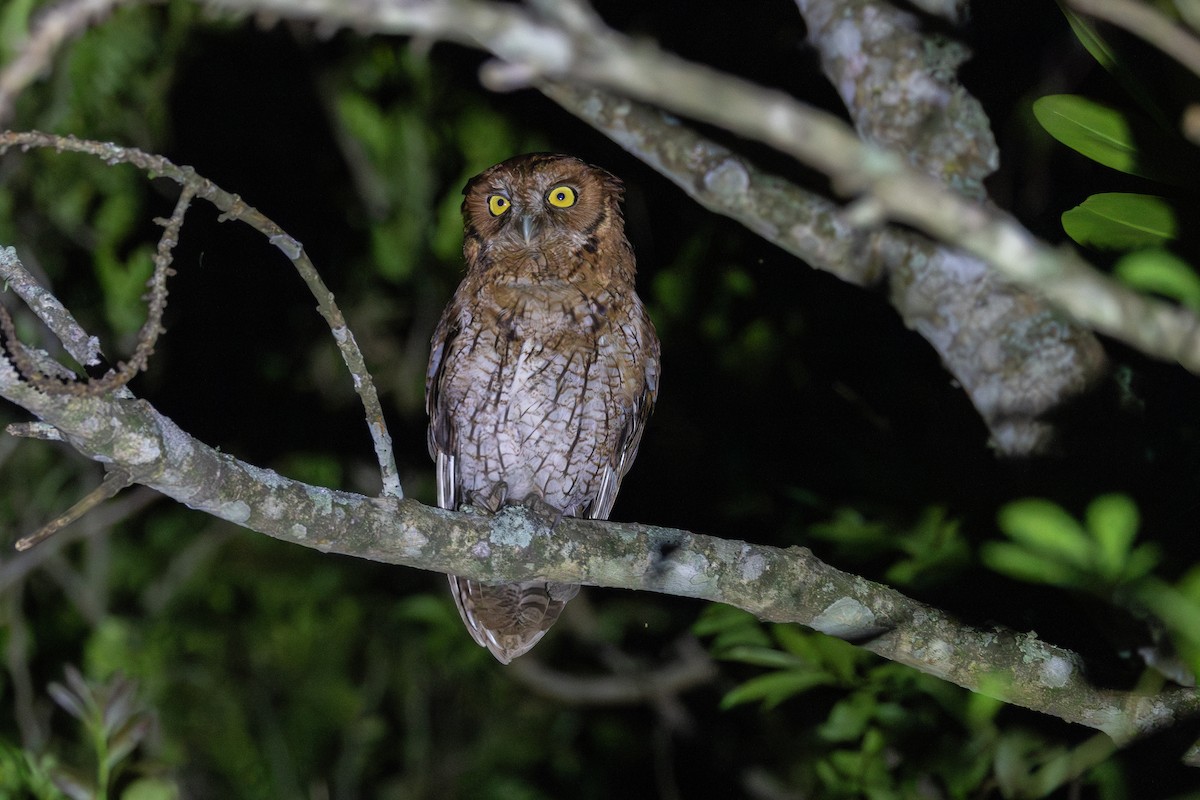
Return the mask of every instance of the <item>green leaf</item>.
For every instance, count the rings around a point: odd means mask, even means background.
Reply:
[[[774,624],[772,628],[772,633],[775,639],[783,649],[797,657],[801,661],[805,663],[818,663],[821,659],[821,651],[815,640],[819,637],[808,630],[792,624]]]
[[[1129,497],[1121,494],[1109,494],[1097,498],[1088,506],[1085,519],[1088,530],[1098,543],[1098,564],[1106,578],[1115,581],[1121,577],[1130,554],[1130,550],[1137,533],[1140,521],[1137,507]]]
[[[739,662],[774,669],[793,669],[804,666],[808,663],[795,655],[768,647],[752,646],[735,646],[721,651],[717,656],[722,660]]]
[[[1120,68],[1120,63],[1115,53],[1108,44],[1099,34],[1090,21],[1065,8],[1064,13],[1073,32],[1084,47],[1100,65],[1110,72]]]
[[[162,778],[144,777],[136,780],[127,787],[121,794],[121,800],[177,800],[180,796],[179,788],[173,783]]]
[[[1176,256],[1164,250],[1153,249],[1131,253],[1121,258],[1114,267],[1114,277],[1141,291],[1156,293],[1176,300],[1191,308],[1200,310],[1200,278],[1189,264]]]
[[[1073,587],[1080,584],[1082,578],[1078,572],[1055,561],[1047,559],[1020,546],[1004,542],[988,542],[983,545],[980,552],[982,562],[992,570],[1022,581],[1066,587]]]
[[[707,606],[702,612],[692,627],[692,633],[697,636],[709,636],[724,632],[731,629],[758,625],[757,619],[748,612],[723,603],[714,603]]]
[[[1158,547],[1152,544],[1143,544],[1132,551],[1127,558],[1122,571],[1122,580],[1127,582],[1139,580],[1149,574],[1160,561],[1160,553]]]
[[[1001,510],[998,516],[999,524],[1004,533],[1027,550],[1078,569],[1087,569],[1093,564],[1093,544],[1091,539],[1075,519],[1057,504],[1041,499],[1028,499],[1010,503]]]
[[[819,671],[800,671],[790,670],[768,674],[751,679],[726,694],[720,704],[723,709],[750,702],[761,701],[766,708],[772,708],[787,699],[819,686],[835,684],[833,677],[827,673]]]
[[[1153,613],[1165,626],[1170,634],[1172,643],[1181,657],[1185,659],[1194,675],[1200,673],[1200,603],[1195,594],[1195,582],[1200,575],[1200,568],[1195,568],[1178,581],[1178,585],[1172,586],[1153,577],[1141,582],[1135,587],[1138,601]]]
[[[84,721],[89,718],[89,712],[84,701],[73,692],[60,683],[52,682],[47,686],[47,692],[55,702],[72,716],[79,720]]]
[[[1114,77],[1128,95],[1134,99],[1159,127],[1170,128],[1172,124],[1156,102],[1144,80],[1128,67],[1130,63],[1138,63],[1140,57],[1137,51],[1132,50],[1119,39],[1116,45],[1103,37],[1091,21],[1066,8],[1060,0],[1060,7],[1079,41],[1100,65]]]
[[[851,696],[837,703],[831,710],[826,721],[819,726],[817,731],[819,736],[826,741],[835,742],[844,742],[856,740],[862,736],[874,714],[877,700],[869,695],[860,693]]]
[[[1194,182],[1193,171],[1196,161],[1194,150],[1184,145],[1179,137],[1152,123],[1144,116],[1107,106],[1077,95],[1050,95],[1034,100],[1032,110],[1039,123],[1054,139],[1099,163],[1120,171],[1176,185],[1190,185]]]
[[[1045,130],[1058,141],[1095,161],[1126,173],[1136,174],[1138,148],[1134,142],[1131,126],[1122,112],[1076,95],[1051,95],[1037,99],[1033,104],[1034,115]]]
[[[1177,239],[1178,229],[1176,210],[1164,199],[1153,195],[1126,193],[1102,193],[1088,197],[1082,204],[1062,214],[1062,224],[1065,231],[1076,243],[1101,249],[1130,249],[1160,246]]]
[[[27,42],[31,13],[36,4],[35,0],[9,0],[0,12],[0,61],[8,63],[20,47]]]

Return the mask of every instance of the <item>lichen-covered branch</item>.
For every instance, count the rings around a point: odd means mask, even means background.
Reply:
[[[6,288],[11,289],[59,338],[68,354],[80,364],[86,366],[94,366],[99,364],[102,356],[99,338],[87,335],[68,309],[49,291],[34,279],[21,263],[16,248],[10,247],[0,247],[0,275]]]
[[[831,200],[761,170],[742,157],[654,107],[599,90],[571,84],[540,82],[540,90],[663,174],[705,207],[739,221],[768,241],[849,282],[867,286],[887,275],[893,304],[906,323],[929,341],[966,391],[991,430],[993,443],[1003,452],[1012,455],[1034,452],[1052,437],[1051,426],[1041,419],[1047,411],[1085,389],[1104,367],[1104,352],[1094,336],[1027,292],[1006,285],[978,259],[895,225],[864,229],[853,225],[848,212]]]
[[[1078,655],[1013,630],[973,627],[879,584],[833,569],[802,548],[779,549],[656,526],[562,519],[553,530],[519,507],[492,516],[450,512],[422,505],[390,491],[382,416],[368,402],[368,415],[385,470],[385,497],[373,498],[302,484],[214,450],[188,435],[147,403],[126,396],[74,397],[40,391],[0,358],[0,395],[52,426],[79,452],[191,507],[275,538],[317,549],[484,580],[539,579],[650,591],[729,603],[772,621],[801,623],[978,692],[1096,728],[1122,743],[1200,712],[1200,693],[1175,688],[1151,695],[1102,689],[1088,683]],[[761,140],[830,175],[841,192],[861,197],[849,210],[810,202],[736,158],[695,142],[700,162],[670,162],[663,149],[658,162],[700,196],[801,249],[840,267],[849,278],[868,283],[883,263],[908,304],[943,296],[937,281],[906,281],[896,265],[914,265],[919,254],[944,261],[930,275],[983,274],[985,263],[1040,292],[1084,323],[1200,372],[1200,340],[1193,315],[1144,298],[1102,278],[1075,254],[1050,248],[1003,214],[957,193],[890,151],[863,141],[838,120],[778,93],[682,60],[608,30],[582,4],[543,2],[534,7],[461,0],[210,0],[209,5],[319,20],[334,25],[455,40],[489,51],[501,60],[484,75],[493,87],[544,82],[552,96],[605,89]],[[180,182],[224,211],[266,233],[306,277],[356,379],[366,374],[349,331],[299,243],[237,197],[166,159],[113,145],[35,134],[0,133],[0,149],[13,145],[50,146],[132,164]],[[1002,361],[1023,347],[1039,349],[1058,334],[1031,324],[1035,335],[990,344],[973,357]],[[898,235],[878,225],[887,220],[909,223],[967,252],[943,248],[927,253],[925,239]],[[1004,302],[1023,318],[1051,327],[1062,323],[1052,316],[1039,317],[1029,295],[1012,292]],[[46,312],[46,323],[90,359],[98,352],[89,339],[60,329],[67,317]],[[812,216],[776,221],[771,199],[795,201]],[[913,324],[935,343],[949,330],[923,328]],[[846,266],[865,247],[867,267]],[[1062,359],[1071,358],[1071,338],[1061,335]],[[13,252],[0,249],[0,262],[20,265]],[[1036,391],[1029,391],[1031,419],[1040,407]],[[651,129],[625,133],[629,142]]]
[[[1200,712],[1200,692],[1176,688],[1152,695],[1101,689],[1088,683],[1077,655],[1024,634],[1002,629],[971,627],[896,591],[825,565],[804,548],[780,549],[643,524],[623,524],[563,518],[551,532],[537,516],[520,507],[508,507],[495,516],[445,511],[408,500],[373,498],[304,484],[246,463],[195,440],[143,400],[46,395],[22,380],[7,362],[0,362],[0,395],[62,431],[65,440],[85,456],[126,471],[137,481],[196,509],[281,540],[321,550],[490,581],[538,579],[642,590],[729,603],[770,621],[800,623],[860,643],[873,652],[976,691],[1098,729],[1122,743]]]
[[[890,250],[887,265],[892,301],[907,325],[929,340],[990,427],[993,441],[1001,452],[1016,456],[1037,451],[1050,442],[1054,430],[1042,417],[1092,385],[1106,367],[1104,351],[1095,336],[1030,292],[1009,285],[980,258],[943,246],[928,245],[904,251]],[[857,131],[867,141],[903,155],[913,167],[968,198],[987,202],[983,180],[994,171],[1000,158],[988,120],[979,102],[957,82],[957,69],[967,55],[963,45],[923,31],[916,18],[885,0],[796,0],[814,46],[821,55],[822,68],[843,99]]]
[[[536,84],[540,91],[623,147],[676,185],[705,208],[738,221],[759,236],[817,268],[855,285],[868,286],[878,283],[884,276],[884,259],[881,253],[891,246],[884,240],[899,233],[893,228],[864,229],[853,224],[844,208],[826,197],[763,170],[729,148],[698,133],[695,129],[654,107],[608,92],[571,83],[542,81]]]
[[[765,143],[830,176],[837,191],[861,198],[851,219],[864,226],[890,220],[911,225],[942,241],[972,254],[1011,281],[1034,290],[1084,325],[1119,339],[1151,355],[1177,361],[1193,372],[1200,372],[1200,320],[1188,310],[1138,294],[1098,272],[1075,252],[1043,243],[1008,215],[958,194],[910,165],[902,156],[862,140],[840,120],[782,93],[668,54],[649,41],[631,39],[607,28],[584,6],[563,0],[551,16],[518,5],[466,0],[206,0],[211,7],[317,20],[327,26],[342,25],[356,30],[415,35],[464,43],[493,53],[501,62],[484,72],[485,84],[505,90],[540,80],[567,80],[610,90]]]
[[[988,119],[979,102],[957,82],[956,72],[969,53],[961,43],[922,32],[918,19],[885,0],[796,0],[814,47],[819,51],[823,70],[841,97],[859,134],[866,141],[902,155],[913,166],[965,196],[980,201],[988,196],[982,181],[998,167],[999,155]]]

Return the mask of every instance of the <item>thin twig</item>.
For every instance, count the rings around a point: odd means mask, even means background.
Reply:
[[[594,676],[572,675],[551,669],[534,657],[515,660],[509,669],[519,681],[535,693],[566,703],[581,705],[627,705],[657,702],[666,696],[678,694],[713,681],[719,672],[716,665],[704,650],[695,641],[681,645],[679,658],[649,670],[637,671],[622,670],[622,674]]]
[[[56,296],[49,291],[23,266],[15,247],[0,247],[0,278],[7,289],[11,289],[46,325],[61,342],[65,350],[81,365],[92,366],[99,364],[101,359],[101,351],[98,337],[88,335]]]
[[[71,527],[39,547],[21,553],[0,562],[0,596],[20,583],[32,572],[39,568],[57,552],[72,543],[88,536],[92,531],[112,526],[143,510],[152,503],[162,498],[161,494],[147,487],[135,486],[125,494],[96,509],[94,513],[83,520],[84,524]],[[89,528],[89,523],[96,528]]]
[[[128,361],[119,365],[115,372],[120,378],[119,386],[125,384],[140,371],[145,369],[152,354],[159,335],[164,332],[162,317],[166,307],[168,293],[167,278],[176,273],[171,267],[173,250],[177,243],[186,212],[194,195],[194,188],[184,184],[171,217],[166,220],[155,220],[165,227],[156,249],[154,273],[148,282],[149,291],[147,317],[137,336],[137,344],[134,353]]]
[[[403,492],[395,462],[390,434],[387,429],[377,392],[361,351],[330,291],[305,252],[302,244],[254,207],[247,205],[238,195],[225,191],[187,166],[178,166],[161,156],[113,144],[52,135],[38,132],[7,132],[0,132],[0,154],[10,147],[43,147],[82,153],[97,157],[110,164],[129,163],[157,177],[167,177],[189,188],[196,196],[212,203],[222,212],[220,220],[236,219],[259,231],[289,259],[316,299],[319,311],[330,327],[342,358],[351,374],[354,387],[364,406],[368,426],[381,471],[383,496],[403,499]]]
[[[149,288],[147,316],[137,335],[137,343],[133,355],[102,377],[71,380],[52,378],[31,367],[22,348],[13,349],[16,345],[15,331],[6,309],[0,308],[0,328],[5,334],[15,364],[23,377],[42,391],[52,394],[66,394],[78,397],[93,397],[115,391],[127,385],[138,373],[146,368],[160,334],[166,330],[161,325],[168,295],[167,278],[176,273],[171,267],[173,249],[177,243],[186,212],[194,195],[194,188],[184,184],[172,216],[166,220],[155,220],[164,227],[156,250],[153,273],[147,284]]]
[[[121,467],[115,467],[107,473],[99,486],[94,489],[69,508],[66,512],[40,528],[39,530],[17,541],[14,547],[19,551],[25,551],[74,522],[101,503],[112,498],[123,489],[132,485],[133,480],[129,471]]]

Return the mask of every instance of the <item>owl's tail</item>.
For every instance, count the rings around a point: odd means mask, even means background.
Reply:
[[[464,623],[478,644],[488,649],[504,665],[530,650],[556,621],[567,602],[578,593],[579,585],[537,581],[496,584],[484,583],[452,575],[448,575],[452,593]]]

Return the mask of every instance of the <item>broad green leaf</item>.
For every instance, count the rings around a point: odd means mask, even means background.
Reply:
[[[1166,200],[1154,195],[1126,193],[1102,193],[1088,197],[1082,204],[1062,214],[1062,224],[1065,231],[1076,243],[1101,249],[1132,249],[1161,246],[1175,239],[1178,234],[1177,213]]]
[[[733,661],[769,668],[780,669],[794,669],[807,666],[808,662],[798,656],[772,648],[745,645],[724,649],[716,656],[722,660]]]
[[[1077,38],[1084,47],[1100,65],[1114,77],[1128,95],[1137,101],[1142,108],[1160,127],[1170,128],[1171,124],[1168,118],[1158,106],[1144,80],[1129,67],[1129,63],[1137,63],[1138,55],[1126,46],[1122,47],[1119,40],[1116,44],[1103,37],[1095,25],[1087,18],[1073,12],[1060,0],[1060,8]]]
[[[1078,569],[1086,569],[1092,565],[1093,544],[1091,539],[1074,518],[1058,505],[1043,499],[1028,499],[1010,503],[999,511],[998,522],[1005,534],[1031,552],[1038,553]]]
[[[820,649],[816,642],[817,637],[807,630],[794,625],[781,623],[772,626],[772,633],[775,639],[784,650],[806,663],[820,663]]]
[[[692,627],[692,633],[698,636],[709,636],[735,628],[758,625],[757,619],[748,612],[723,603],[714,603],[707,606],[702,612]]]
[[[1141,582],[1136,587],[1138,601],[1151,611],[1166,627],[1170,633],[1172,642],[1181,656],[1185,659],[1194,674],[1200,671],[1200,604],[1189,589],[1199,571],[1195,568],[1174,587],[1153,577]]]
[[[1116,581],[1122,574],[1138,529],[1140,520],[1137,507],[1127,495],[1110,494],[1096,498],[1088,507],[1085,518],[1088,529],[1099,545],[1098,554],[1099,566],[1107,578]]]
[[[1090,21],[1065,8],[1063,11],[1072,30],[1082,45],[1102,67],[1111,72],[1120,67],[1119,60],[1115,53]]]
[[[174,784],[162,778],[152,777],[142,777],[130,784],[121,794],[121,800],[177,800],[180,796],[179,788]]]
[[[1079,572],[1061,563],[1032,552],[1020,546],[1004,542],[988,542],[983,545],[980,552],[982,562],[992,570],[1016,579],[1028,582],[1065,587],[1076,587],[1082,582]]]
[[[1156,125],[1140,114],[1110,107],[1078,95],[1051,95],[1037,99],[1033,104],[1034,115],[1043,128],[1058,141],[1096,162],[1120,171],[1176,185],[1192,186],[1196,158],[1194,150],[1184,145],[1179,137]]]
[[[1038,121],[1048,133],[1063,144],[1100,163],[1123,172],[1137,174],[1137,148],[1131,126],[1123,112],[1076,95],[1051,95],[1040,98],[1033,103],[1033,112]]]
[[[1141,291],[1151,292],[1172,298],[1194,309],[1200,309],[1200,278],[1189,264],[1167,251],[1154,249],[1130,253],[1120,259],[1114,267],[1114,277]]]
[[[855,678],[857,667],[863,660],[865,651],[833,636],[817,636],[812,638],[820,654],[819,662],[843,683],[849,683]]]
[[[876,701],[874,697],[859,693],[837,703],[831,710],[825,722],[818,727],[817,732],[822,739],[833,742],[844,742],[857,740],[862,736],[875,713]]]
[[[1193,567],[1180,578],[1176,585],[1179,591],[1185,596],[1200,604],[1200,564]]]
[[[737,705],[760,700],[767,708],[773,707],[789,698],[819,686],[835,684],[834,679],[829,674],[822,672],[805,672],[788,670],[756,677],[737,687],[725,695],[721,702],[721,708],[727,709]]]
[[[1160,553],[1158,547],[1152,544],[1143,544],[1133,550],[1125,561],[1121,577],[1125,581],[1134,581],[1142,578],[1149,574],[1160,561]]]

